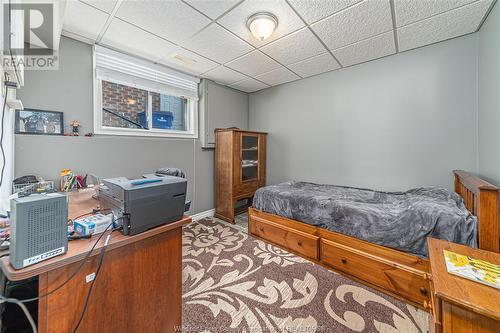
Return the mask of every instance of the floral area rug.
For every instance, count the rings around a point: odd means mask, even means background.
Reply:
[[[359,332],[428,332],[428,315],[422,311],[370,288],[255,238],[217,219],[205,219],[186,226],[183,231],[183,332],[209,333],[224,332]]]

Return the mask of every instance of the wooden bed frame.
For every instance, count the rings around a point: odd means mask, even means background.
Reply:
[[[299,255],[375,288],[426,310],[431,311],[429,260],[397,250],[367,242],[362,240],[279,216],[259,211],[251,207],[249,211],[249,233],[259,238],[277,245]],[[468,210],[478,217],[478,228],[479,248],[499,253],[499,213],[498,188],[491,184],[464,171],[454,171],[455,181],[455,190],[463,199]]]

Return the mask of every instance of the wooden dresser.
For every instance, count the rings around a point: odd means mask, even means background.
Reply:
[[[237,129],[216,129],[215,134],[216,193],[215,216],[223,220],[233,223],[235,215],[235,206],[238,201],[244,199],[251,199],[258,188],[265,186],[266,178],[266,133],[250,131],[245,131]]]
[[[473,281],[450,274],[447,271],[443,250],[447,250],[472,257],[476,259],[485,260],[494,264],[500,265],[500,254],[468,247],[440,240],[429,238],[428,241],[430,262],[432,278],[431,282],[432,300],[431,332],[444,333],[489,333],[500,332],[500,289],[493,288]]]

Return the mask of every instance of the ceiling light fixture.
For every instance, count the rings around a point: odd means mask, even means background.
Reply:
[[[270,13],[266,12],[261,12],[254,14],[248,18],[247,22],[247,26],[250,31],[254,37],[261,41],[262,41],[270,37],[275,30],[278,25],[278,20],[276,16]]]

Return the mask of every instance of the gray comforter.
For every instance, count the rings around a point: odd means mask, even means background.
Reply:
[[[253,204],[256,209],[281,216],[385,246],[427,257],[426,237],[429,236],[471,246],[477,247],[477,219],[465,207],[461,198],[456,194],[442,188],[433,187],[413,189],[405,192],[384,192],[355,188],[299,182],[289,182],[260,188],[255,194]]]

